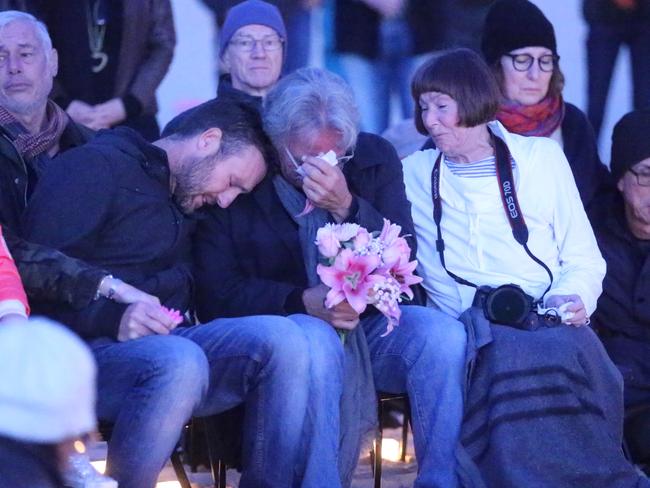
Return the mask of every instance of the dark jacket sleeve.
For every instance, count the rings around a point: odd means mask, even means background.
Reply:
[[[145,59],[141,60],[132,83],[129,88],[129,94],[133,95],[145,108],[153,105],[156,91],[166,74],[172,61],[176,39],[170,0],[158,0],[152,3],[151,19],[149,19],[148,36],[146,42],[147,51]]]
[[[274,314],[285,315],[305,311],[301,296],[307,284],[302,256],[295,228],[274,193],[270,182],[265,181],[250,195],[240,196],[236,202],[226,210],[214,209],[210,211],[210,217],[201,223],[195,241],[195,251],[198,315],[203,322],[221,316],[237,316],[255,314]],[[401,165],[393,147],[385,140],[369,134],[360,134],[354,158],[344,169],[349,188],[354,197],[355,210],[348,220],[359,224],[371,231],[382,230],[384,217],[401,226],[404,234],[414,235],[409,203],[406,198]],[[415,252],[415,242],[411,239],[410,244]]]
[[[599,157],[596,137],[593,128],[583,112],[573,105],[567,102],[565,116],[562,126],[563,149],[572,170],[581,199],[588,213],[594,201],[605,192],[609,192],[614,186],[608,169],[602,163]]]
[[[15,261],[25,288],[30,300],[41,301],[50,301],[64,303],[76,309],[85,307],[91,303],[95,295],[101,279],[109,273],[101,268],[91,266],[82,261],[68,256],[52,248],[24,240],[16,235],[9,229],[5,229],[5,239]]]
[[[50,165],[43,175],[29,203],[24,218],[24,226],[26,237],[33,242],[54,248],[81,259],[88,259],[92,253],[93,242],[101,237],[100,232],[108,212],[116,185],[109,163],[98,153],[91,154],[89,150],[73,150],[57,158],[57,164]],[[74,309],[68,305],[51,303],[34,304],[34,308],[69,326],[83,337],[88,338],[107,336],[116,338],[120,319],[127,306],[101,298],[80,309]],[[69,178],[69,174],[76,174],[74,179]]]
[[[199,224],[194,241],[194,250],[197,314],[200,321],[205,322],[221,317],[265,314],[286,315],[305,311],[301,296],[304,289],[291,283],[254,276],[250,270],[259,266],[254,262],[258,259],[268,259],[270,263],[278,259],[278,255],[269,247],[265,256],[254,256],[243,248],[246,244],[237,245],[233,240],[231,222],[237,216],[228,210],[214,209]],[[252,268],[247,271],[244,267]]]
[[[364,169],[362,164],[358,170],[352,170],[349,175],[350,188],[355,198],[358,208],[356,213],[347,220],[357,223],[370,231],[382,230],[384,218],[402,227],[402,235],[406,237],[411,249],[411,257],[415,259],[417,246],[411,212],[410,203],[406,196],[401,162],[393,146],[387,141],[379,136],[363,133],[360,136],[355,154],[365,163],[378,163]]]

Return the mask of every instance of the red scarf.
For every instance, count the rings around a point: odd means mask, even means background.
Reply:
[[[561,96],[554,97],[548,96],[535,105],[522,105],[515,102],[503,101],[497,113],[496,117],[506,128],[510,132],[527,136],[543,136],[548,137],[560,126],[563,120],[565,112],[565,108],[563,100]]]

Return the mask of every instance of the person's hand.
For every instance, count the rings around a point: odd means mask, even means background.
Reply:
[[[108,286],[112,287],[113,291],[111,299],[119,303],[128,304],[139,302],[143,302],[155,305],[160,305],[160,300],[155,296],[149,294],[119,279],[112,278]]]
[[[622,10],[626,10],[628,11],[636,9],[637,5],[637,0],[613,0],[613,2],[616,6]]]
[[[568,312],[572,312],[574,316],[562,322],[572,325],[577,326],[585,325],[589,319],[583,302],[579,295],[575,294],[569,295],[555,295],[549,296],[546,300],[546,308],[559,308],[564,304],[568,303],[564,310]]]
[[[87,126],[92,128],[91,125],[93,124],[95,117],[95,112],[94,107],[86,103],[79,100],[73,100],[69,105],[66,110],[67,114],[71,117],[73,121]]]
[[[168,335],[178,324],[172,318],[161,306],[145,302],[137,302],[128,306],[121,318],[118,331],[117,340],[123,342],[154,334],[161,335]]]
[[[350,208],[352,204],[352,195],[349,191],[345,177],[338,166],[332,166],[321,158],[305,156],[302,166],[305,176],[302,183],[304,192],[307,197],[315,206],[329,211],[339,223],[348,217]]]
[[[121,122],[126,119],[126,110],[122,101],[120,98],[114,98],[103,103],[94,106],[94,118],[92,122],[95,129],[109,128]]]
[[[306,289],[303,293],[302,297],[305,308],[308,314],[321,319],[329,323],[337,329],[353,330],[359,324],[359,314],[351,307],[347,301],[342,302],[336,306],[328,309],[324,304],[326,295],[329,290],[327,286],[322,284],[311,288]]]
[[[322,4],[322,0],[302,0],[302,4],[303,8],[307,10],[311,10],[317,7],[318,7]]]

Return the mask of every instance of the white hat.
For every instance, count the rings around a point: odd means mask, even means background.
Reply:
[[[42,318],[20,321],[0,325],[0,435],[27,442],[44,443],[56,443],[94,430],[96,425],[95,407],[96,367],[90,350],[77,336],[62,326]]]

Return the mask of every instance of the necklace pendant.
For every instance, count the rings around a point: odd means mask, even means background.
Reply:
[[[91,58],[95,61],[99,61],[93,65],[91,69],[93,73],[98,73],[102,71],[106,66],[108,62],[108,56],[106,53],[99,51],[91,53]]]

